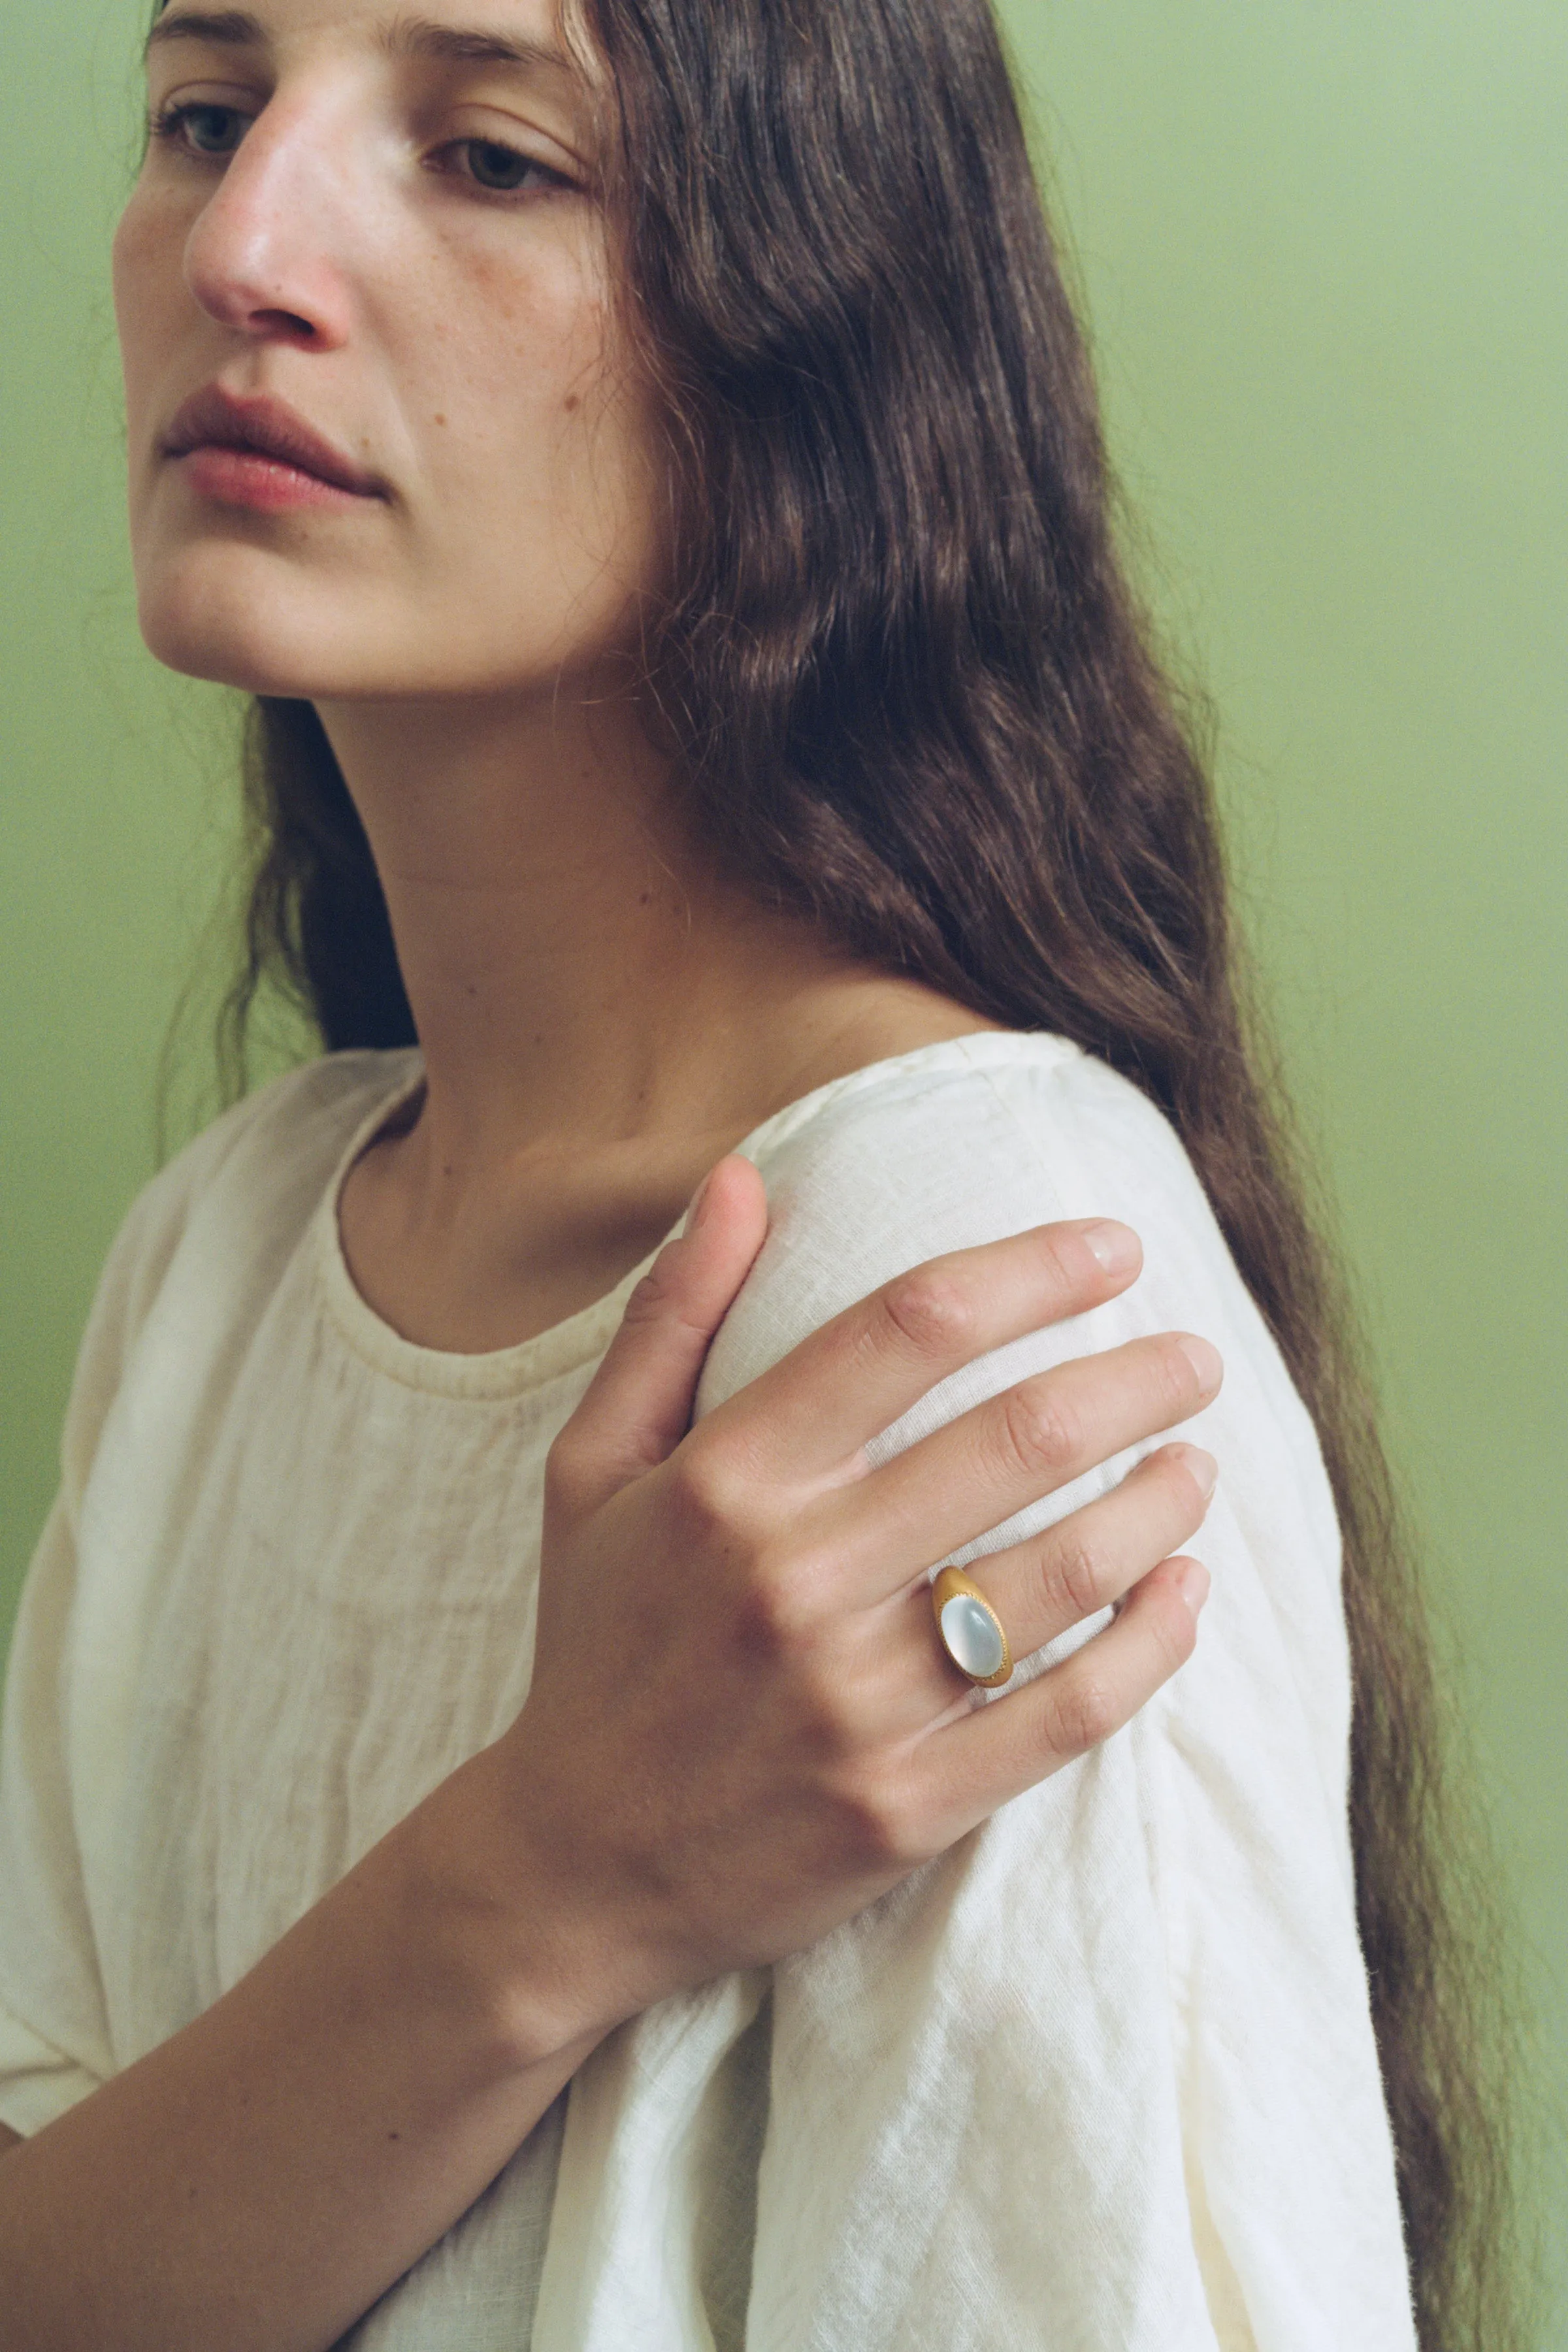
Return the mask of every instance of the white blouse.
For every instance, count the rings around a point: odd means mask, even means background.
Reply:
[[[1347,1816],[1349,1682],[1335,1521],[1314,1434],[1173,1130],[1132,1087],[1058,1038],[992,1033],[921,1049],[837,1080],[768,1120],[742,1146],[767,1179],[770,1237],[708,1359],[700,1411],[752,1380],[826,1318],[915,1261],[1058,1217],[1119,1216],[1142,1235],[1146,1271],[1121,1299],[1001,1350],[941,1384],[879,1442],[889,1453],[1030,1370],[1166,1327],[1205,1332],[1226,1359],[1223,1393],[1188,1429],[1219,1457],[1221,1482],[1198,1548],[1214,1577],[1194,1655],[1133,1722],[801,1957],[668,2000],[608,2038],[484,2196],[350,2335],[357,2352],[1404,2352],[1415,2346],[1391,2149],[1354,1917]],[[136,1204],[107,1265],[65,1428],[63,1489],[30,1576],[11,1659],[0,1775],[0,2121],[32,2133],[208,2006],[441,1778],[505,1729],[529,1687],[543,1458],[613,1333],[639,1267],[611,1296],[521,1346],[471,1358],[428,1350],[397,1337],[355,1293],[338,1244],[341,1175],[419,1076],[415,1055],[349,1054],[298,1071],[232,1110],[159,1176]],[[962,1560],[1042,1526],[1125,1473],[1129,1454],[958,1556]]]

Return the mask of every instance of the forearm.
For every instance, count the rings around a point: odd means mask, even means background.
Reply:
[[[487,1900],[483,1870],[488,1759],[478,1759],[401,1825],[210,2011],[41,2133],[0,2158],[0,2298],[7,2352],[311,2352],[329,2346],[468,2208],[520,2145],[600,2035],[562,2021],[544,1990],[555,1972],[511,1914]]]

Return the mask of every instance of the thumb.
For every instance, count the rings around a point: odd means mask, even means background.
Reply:
[[[732,1153],[716,1164],[694,1198],[680,1234],[667,1244],[630,1297],[621,1324],[579,1405],[557,1441],[558,1468],[569,1467],[572,1504],[578,1509],[592,1509],[627,1482],[667,1458],[689,1427],[699,1377],[712,1339],[755,1260],[767,1230],[767,1202],[762,1176],[747,1160]]]

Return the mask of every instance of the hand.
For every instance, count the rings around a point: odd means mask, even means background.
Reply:
[[[1026,1685],[981,1707],[937,1639],[926,1574],[942,1558],[1114,1454],[1200,1411],[1219,1388],[1221,1361],[1205,1340],[1148,1338],[1026,1380],[873,1469],[863,1449],[937,1381],[981,1353],[1118,1295],[1142,1265],[1137,1238],[1119,1224],[1058,1224],[928,1263],[838,1316],[689,1433],[702,1358],[766,1231],[762,1180],[744,1160],[728,1159],[710,1177],[688,1229],[660,1255],[549,1464],[534,1684],[520,1719],[490,1756],[509,1785],[532,1916],[551,1918],[561,1980],[561,2037],[596,2032],[678,1989],[782,1956],[818,1938],[1011,1799],[1121,1727],[1191,1653],[1207,1578],[1197,1563],[1169,1557],[1201,1524],[1214,1481],[1213,1460],[1192,1445],[1166,1445],[1110,1494],[971,1569],[1024,1657],[1109,1603],[1126,1602],[1100,1633]]]
[[[1194,1447],[1166,1446],[1107,1496],[974,1570],[1023,1654],[1125,1592],[1122,1612],[1068,1661],[982,1707],[939,1647],[924,1571],[947,1552],[1124,1446],[1198,1410],[1218,1385],[1217,1358],[1200,1342],[1150,1339],[1026,1381],[872,1470],[862,1448],[939,1379],[985,1349],[1114,1296],[1134,1277],[1139,1247],[1123,1227],[1059,1225],[932,1263],[846,1312],[687,1433],[700,1363],[766,1230],[761,1180],[744,1160],[718,1168],[689,1235],[663,1252],[551,1462],[534,1685],[512,1730],[442,1781],[213,2006],[24,2144],[0,2155],[0,2293],[7,2346],[312,2352],[333,2343],[483,2192],[609,2026],[670,1992],[814,1941],[1001,1804],[1121,1726],[1190,1653],[1203,1571],[1165,1557],[1201,1521],[1211,1465]]]

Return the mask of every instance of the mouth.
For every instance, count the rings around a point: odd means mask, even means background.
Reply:
[[[219,502],[273,511],[303,506],[344,506],[387,499],[384,480],[359,467],[287,404],[268,395],[240,396],[212,383],[191,397],[179,409],[159,444],[162,457],[178,463],[192,488]]]

